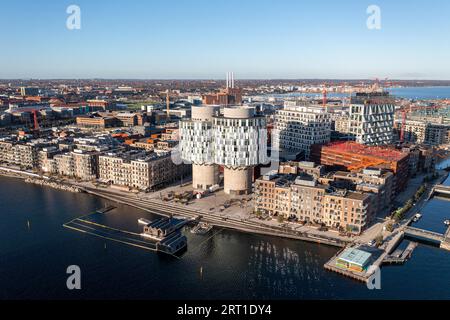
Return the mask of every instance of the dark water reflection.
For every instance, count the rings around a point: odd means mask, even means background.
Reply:
[[[178,259],[111,242],[63,228],[62,223],[109,204],[103,200],[85,194],[73,194],[28,184],[9,178],[0,178],[0,299],[104,298],[111,299],[253,299],[369,299],[373,298],[402,299],[450,298],[449,253],[432,247],[420,246],[416,251],[412,260],[402,267],[390,267],[382,269],[382,291],[369,291],[365,285],[324,270],[322,266],[338,250],[331,247],[278,238],[252,235],[226,230],[214,230],[217,234],[209,240],[205,237],[193,235],[185,229],[189,245],[188,251]],[[118,208],[105,215],[91,217],[96,221],[112,226],[138,231],[137,218],[142,217],[153,218],[150,214],[119,204]],[[82,272],[82,291],[70,291],[66,289],[66,267],[73,264],[80,265]],[[443,206],[449,210],[450,201]]]

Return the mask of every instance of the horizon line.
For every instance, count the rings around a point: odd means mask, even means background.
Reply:
[[[237,81],[368,81],[375,82],[377,81],[381,83],[385,82],[400,81],[410,81],[421,82],[430,81],[443,82],[450,81],[450,79],[405,79],[399,78],[389,79],[391,78],[385,79],[361,78],[241,78],[239,79],[234,79]],[[28,81],[35,80],[39,81],[46,80],[46,81],[53,80],[53,81],[60,80],[107,80],[138,81],[175,81],[173,80],[182,81],[222,81],[226,82],[226,79],[220,78],[104,78],[100,77],[86,78],[31,78],[0,78],[0,81]]]

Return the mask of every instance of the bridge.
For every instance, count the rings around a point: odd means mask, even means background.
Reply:
[[[436,194],[436,195],[440,195],[450,197],[450,186],[440,185],[436,185],[432,190],[430,197],[431,197]]]
[[[409,226],[405,228],[405,235],[413,237],[417,237],[421,238],[435,242],[441,243],[444,239],[444,235],[439,233],[421,229]]]
[[[405,235],[408,236],[415,238],[419,238],[438,243],[442,249],[449,250],[450,250],[450,226],[445,233],[446,234],[442,234],[438,233],[409,226],[405,228]]]

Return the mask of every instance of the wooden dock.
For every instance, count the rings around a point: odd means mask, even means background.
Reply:
[[[398,254],[395,252],[391,255],[387,255],[383,260],[383,264],[403,264],[408,260],[410,259],[414,250],[418,245],[419,244],[415,242],[411,242],[405,250],[403,251],[400,250]]]
[[[337,266],[336,263],[338,258],[345,249],[341,250],[326,263],[325,262],[324,268],[329,271],[332,271],[355,280],[367,283],[370,281],[371,277],[377,268],[379,269],[383,264],[386,257],[393,251],[397,248],[399,244],[403,239],[404,233],[402,232],[397,232],[385,245],[383,251],[379,257],[375,259],[367,271],[361,272],[346,269],[342,267]]]
[[[153,251],[157,251],[156,242],[142,238],[140,234],[135,233],[123,230],[113,228],[80,218],[78,218],[68,222],[63,225],[66,228],[105,239],[129,245],[143,249]]]
[[[179,258],[178,256],[160,249],[160,245],[164,242],[167,246],[166,242],[172,240],[168,237],[160,240],[144,237],[141,234],[115,228],[100,224],[90,220],[89,217],[96,214],[103,214],[116,208],[112,206],[110,206],[97,210],[94,212],[74,219],[64,224],[63,227],[72,230],[104,239],[124,244],[146,250],[156,252],[163,252],[166,254]]]
[[[326,263],[325,263],[324,267],[326,270],[334,272],[353,279],[362,282],[367,283],[369,280],[372,273],[364,272],[359,272],[353,271],[339,267],[336,264],[338,258],[345,249],[345,248],[341,250]]]

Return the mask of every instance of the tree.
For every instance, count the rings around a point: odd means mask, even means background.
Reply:
[[[382,234],[379,234],[375,239],[376,245],[377,247],[381,246],[383,242],[383,238]]]
[[[279,223],[283,223],[284,221],[285,220],[283,215],[279,214],[277,217],[278,224]]]
[[[386,229],[388,232],[392,232],[393,230],[394,224],[391,222],[390,222],[386,225]]]

